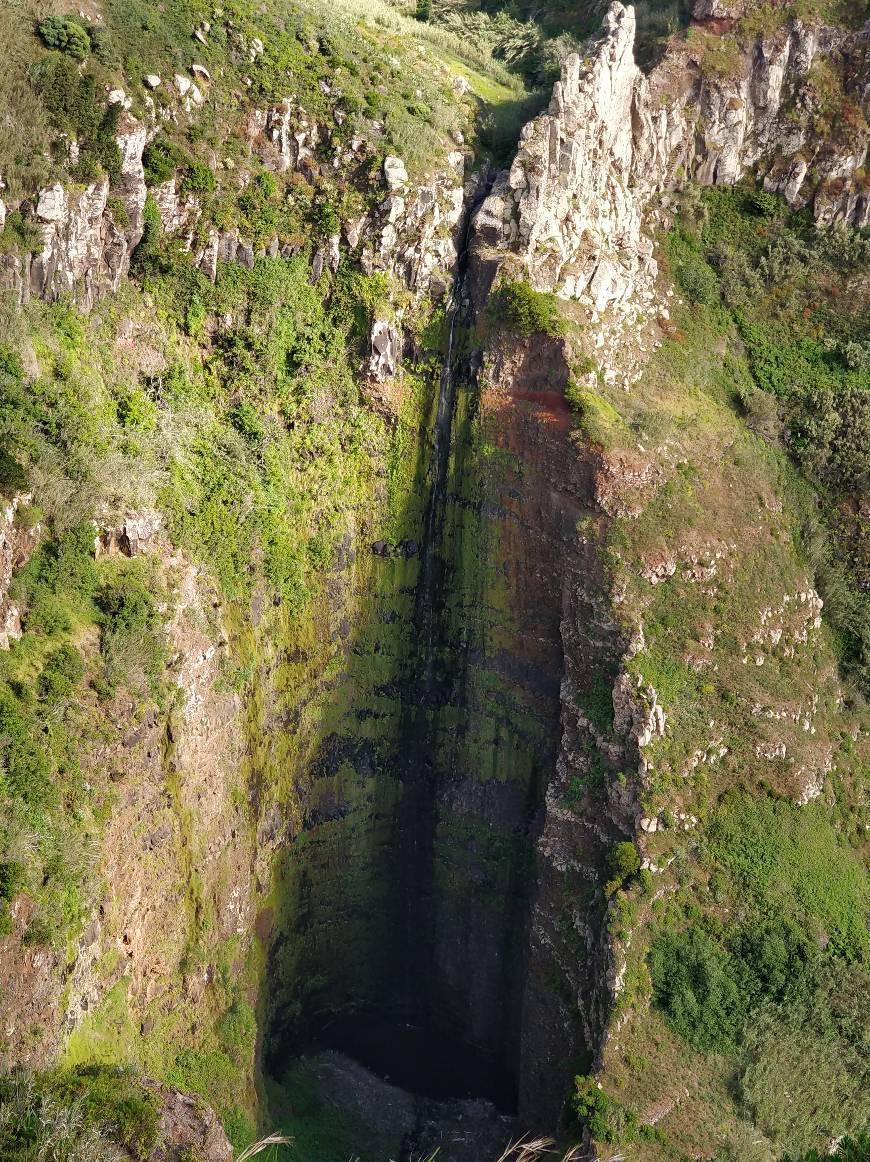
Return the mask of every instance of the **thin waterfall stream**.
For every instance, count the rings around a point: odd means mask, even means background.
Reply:
[[[443,644],[446,589],[452,579],[449,564],[444,558],[444,526],[458,390],[464,376],[474,375],[460,344],[461,331],[473,321],[474,309],[466,294],[470,234],[476,209],[488,193],[490,183],[486,181],[467,210],[456,265],[456,275],[445,313],[446,340],[432,432],[430,485],[414,602],[419,665],[409,677],[404,714],[403,798],[399,808],[399,861],[402,930],[396,942],[398,994],[387,1012],[360,1011],[334,1017],[321,1032],[320,1044],[346,1053],[381,1077],[422,1097],[442,1100],[483,1097],[505,1112],[515,1107],[515,1086],[506,1069],[473,1046],[444,1035],[432,1020],[428,981],[434,970],[432,959],[434,840],[437,813],[438,767],[434,759],[437,716],[445,677],[439,671],[439,653]]]

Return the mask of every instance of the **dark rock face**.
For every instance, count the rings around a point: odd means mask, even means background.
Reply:
[[[593,472],[571,441],[572,415],[563,395],[569,373],[561,341],[541,337],[495,344],[483,373],[458,365],[442,504],[434,513],[424,492],[400,542],[370,541],[365,616],[351,621],[344,672],[330,695],[337,726],[309,755],[300,793],[304,811],[301,837],[281,852],[280,905],[273,931],[271,1031],[267,1036],[267,1063],[277,1071],[334,1013],[359,1007],[391,1021],[407,1021],[481,1053],[510,1076],[526,1123],[556,1124],[564,1099],[564,1054],[595,1052],[594,981],[600,978],[594,910],[582,916],[586,956],[571,974],[579,992],[568,997],[553,993],[563,965],[566,893],[597,873],[603,839],[591,833],[571,838],[573,880],[535,851],[544,823],[547,792],[559,766],[566,639],[575,648],[582,629],[570,628],[592,610],[576,602],[597,567],[575,533],[590,509]],[[601,651],[597,642],[573,666],[598,665]]]
[[[234,1155],[232,1147],[216,1115],[200,1099],[154,1083],[147,1084],[156,1092],[160,1100],[158,1131],[159,1145],[148,1157],[148,1162],[172,1162],[179,1157],[194,1156],[204,1162],[231,1162]]]

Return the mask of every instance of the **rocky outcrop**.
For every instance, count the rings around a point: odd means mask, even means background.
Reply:
[[[117,138],[121,156],[120,175],[112,187],[107,176],[78,191],[59,182],[40,191],[36,199],[32,217],[41,237],[40,250],[21,256],[12,254],[0,256],[0,280],[21,303],[32,293],[49,302],[67,294],[85,309],[89,309],[101,294],[117,290],[123,277],[127,274],[131,255],[142,236],[146,195],[142,155],[148,139],[148,128],[125,114],[122,129]]]
[[[42,532],[41,525],[37,523],[29,527],[22,527],[15,518],[19,510],[32,502],[32,495],[18,493],[0,510],[0,649],[8,649],[11,643],[22,636],[21,610],[9,596],[9,589],[14,571],[23,565],[38,543]]]
[[[614,2],[606,16],[604,37],[588,63],[575,53],[566,59],[547,112],[525,127],[513,166],[499,177],[476,218],[477,252],[495,251],[521,267],[537,288],[584,299],[598,313],[637,298],[657,276],[653,248],[643,217],[654,195],[691,178],[703,183],[733,184],[753,167],[761,167],[766,188],[781,191],[795,208],[810,203],[819,222],[847,221],[859,226],[870,220],[870,201],[861,176],[868,145],[866,122],[843,143],[814,140],[811,124],[789,119],[789,110],[809,100],[807,79],[815,58],[842,56],[850,43],[847,34],[827,29],[813,31],[796,20],[737,55],[733,76],[705,76],[692,41],[677,42],[649,80],[634,63],[634,10]],[[820,172],[815,185],[808,180],[812,165]]]
[[[157,511],[129,512],[118,523],[106,525],[98,529],[95,541],[95,552],[98,557],[103,554],[112,555],[136,556],[153,543],[162,526],[162,517]]]
[[[365,272],[392,272],[418,295],[441,291],[449,284],[457,257],[457,240],[467,199],[475,187],[464,183],[465,153],[455,149],[448,154],[446,168],[436,172],[422,185],[410,185],[405,163],[399,157],[387,157],[381,171],[387,195],[368,212],[344,222],[341,233],[328,238],[328,245],[315,250],[312,259],[312,279],[316,282],[327,267],[335,272],[340,261],[342,241],[356,254]],[[335,174],[351,174],[371,160],[370,146],[360,134],[344,140],[319,123],[291,97],[272,108],[254,110],[247,120],[246,137],[250,152],[276,174],[296,173],[310,183]],[[165,232],[179,239],[193,254],[194,264],[213,281],[221,262],[237,261],[250,268],[258,256],[290,257],[303,247],[305,238],[289,241],[277,237],[256,249],[234,228],[226,230],[208,229],[203,240],[196,240],[200,208],[196,197],[181,197],[173,179],[152,191]],[[342,117],[339,109],[335,115],[340,125]]]
[[[864,176],[868,148],[870,99],[863,77],[870,40],[870,24],[859,33],[824,26],[814,27],[793,18],[771,33],[747,41],[733,68],[724,75],[705,66],[705,57],[717,43],[702,38],[676,44],[650,79],[648,104],[653,118],[647,149],[666,160],[666,183],[678,184],[681,173],[702,184],[732,184],[753,170],[762,180],[766,190],[780,192],[795,210],[808,205],[819,224],[846,222],[859,227],[870,222],[870,189]],[[654,119],[670,107],[665,138]],[[834,118],[822,108],[834,100],[841,108]],[[722,37],[739,36],[739,28],[721,30]]]
[[[204,1162],[232,1162],[233,1149],[215,1113],[199,1099],[179,1091],[152,1083],[146,1083],[159,1099],[158,1132],[159,1145],[149,1154],[147,1162],[176,1162],[181,1158],[195,1158]]]
[[[395,374],[401,353],[400,348],[400,338],[394,326],[388,320],[376,320],[373,325],[371,335],[371,343],[370,372],[377,381],[381,382]]]
[[[575,53],[566,60],[547,113],[524,127],[519,150],[510,170],[499,176],[476,219],[477,246],[501,249],[519,260],[535,287],[574,297],[586,293],[598,311],[638,290],[641,283],[656,277],[651,243],[642,230],[643,199],[636,188],[635,133],[633,119],[638,90],[645,91],[645,80],[633,60],[634,11],[615,4],[608,13],[605,38],[587,69]]]

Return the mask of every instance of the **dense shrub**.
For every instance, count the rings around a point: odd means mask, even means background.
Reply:
[[[214,191],[216,183],[214,175],[210,167],[202,163],[191,161],[187,166],[179,184],[179,193],[183,195],[194,194],[201,195]]]
[[[832,1153],[824,1147],[820,1149],[814,1148],[798,1154],[784,1154],[779,1162],[865,1162],[870,1155],[870,1133],[860,1133],[856,1135],[847,1135],[841,1139]]]
[[[0,448],[0,493],[10,496],[23,490],[26,485],[26,474],[17,459],[5,448]]]
[[[114,180],[120,175],[121,157],[116,138],[120,105],[107,105],[98,85],[97,78],[91,73],[80,73],[75,63],[66,54],[50,53],[31,68],[31,80],[56,128],[78,141],[80,177],[91,178],[91,170],[99,166]]]
[[[65,599],[74,602],[89,601],[97,585],[97,574],[94,562],[94,530],[90,521],[82,521],[67,532],[43,544],[21,571],[16,582],[27,605],[26,627],[40,629],[48,635],[61,626],[44,624],[43,618],[65,621],[61,608]]]
[[[614,891],[639,872],[641,864],[640,854],[635,844],[630,841],[616,843],[609,854],[608,863],[610,878],[607,888],[609,893]]]
[[[52,800],[54,793],[51,762],[38,737],[35,723],[18,697],[7,687],[0,685],[0,735],[3,739],[3,764],[0,768],[0,791],[18,801],[34,815]]]
[[[784,208],[784,203],[777,195],[761,189],[755,189],[748,196],[747,201],[752,210],[760,217],[769,218]]]
[[[48,701],[57,701],[69,696],[82,679],[84,672],[84,663],[78,650],[70,644],[65,644],[50,654],[43,665],[39,680],[39,690],[41,697]]]
[[[3,230],[0,234],[0,253],[25,253],[34,249],[40,244],[41,236],[38,227],[18,210],[12,210],[7,213]]]
[[[637,1112],[612,1098],[600,1088],[592,1076],[577,1076],[575,1080],[574,1111],[582,1127],[587,1128],[595,1140],[615,1144],[627,1144],[635,1141],[638,1135]]]
[[[164,657],[161,615],[159,611],[159,590],[153,577],[136,563],[119,568],[113,578],[105,582],[95,597],[100,614],[101,632],[100,649],[105,669],[98,687],[101,694],[109,694],[121,683],[133,689],[156,689]]]
[[[496,324],[521,337],[528,337],[537,333],[542,333],[555,337],[563,334],[564,324],[559,312],[558,304],[554,295],[534,290],[528,283],[521,281],[503,283],[493,297],[490,312]]]
[[[656,939],[650,952],[650,966],[655,1001],[674,1030],[695,1048],[722,1052],[731,1050],[738,1042],[747,1011],[746,997],[742,991],[739,970],[733,958],[700,929],[691,929],[686,932],[665,932]]]
[[[8,935],[12,928],[12,923],[8,907],[9,903],[24,889],[26,880],[25,870],[21,864],[16,861],[0,861],[0,936]]]
[[[184,163],[184,157],[175,145],[166,136],[158,135],[147,147],[143,154],[143,162],[146,184],[150,186],[163,184],[171,179],[180,165]]]
[[[38,24],[39,35],[47,47],[65,52],[77,60],[84,60],[91,51],[91,41],[88,31],[81,22],[70,16],[63,17],[52,14]]]
[[[674,271],[677,283],[682,292],[693,302],[702,305],[711,305],[719,300],[719,282],[715,271],[704,259],[701,255],[686,250],[679,259]]]

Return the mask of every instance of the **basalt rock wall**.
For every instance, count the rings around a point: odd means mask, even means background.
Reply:
[[[500,174],[477,219],[477,250],[492,263],[508,258],[525,271],[538,288],[590,301],[597,312],[627,303],[649,288],[657,273],[649,227],[643,219],[655,196],[691,181],[730,184],[756,171],[767,189],[780,191],[794,208],[808,206],[821,225],[844,221],[860,227],[870,221],[870,201],[863,177],[868,145],[866,92],[861,89],[861,64],[867,52],[867,29],[853,34],[788,21],[768,36],[749,37],[743,50],[737,42],[727,76],[704,70],[704,56],[693,41],[674,41],[663,61],[648,78],[634,62],[635,11],[615,2],[605,16],[605,36],[587,59],[575,54],[566,59],[547,112],[523,129],[518,153],[509,170]],[[838,64],[855,111],[848,131],[821,136],[813,128],[812,69],[825,62]]]

